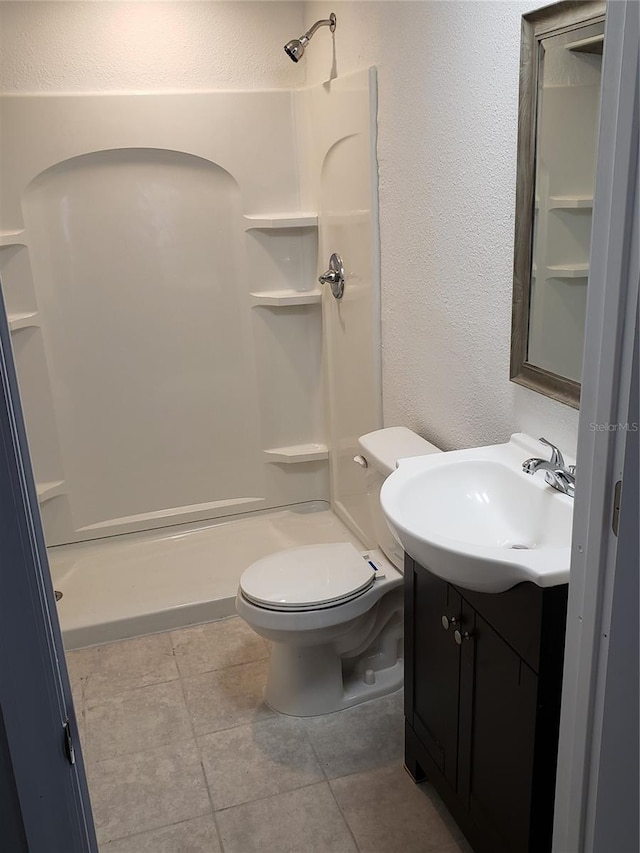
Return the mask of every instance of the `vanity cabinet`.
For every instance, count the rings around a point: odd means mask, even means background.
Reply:
[[[477,853],[544,853],[551,850],[554,794],[568,585],[544,589],[527,582],[500,594],[479,593],[456,587],[440,579],[407,556],[405,568],[405,713],[406,721],[405,766],[416,781],[430,779]]]

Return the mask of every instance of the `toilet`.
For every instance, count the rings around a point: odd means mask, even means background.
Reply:
[[[404,426],[374,431],[359,438],[360,455],[354,459],[366,469],[367,495],[377,548],[361,552],[348,542],[321,544],[283,550],[254,562],[242,574],[236,598],[237,613],[261,636],[272,643],[265,699],[270,708],[284,714],[304,717],[331,713],[395,691],[403,685],[403,552],[386,524],[379,502],[380,487],[400,458],[436,453],[440,450]]]

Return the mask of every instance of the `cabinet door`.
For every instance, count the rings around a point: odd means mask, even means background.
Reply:
[[[461,714],[460,756],[470,756],[469,766],[461,771],[461,789],[467,788],[469,813],[475,823],[485,831],[486,838],[493,838],[492,848],[497,852],[522,853],[529,850],[529,841],[538,677],[510,646],[465,602],[463,606],[463,621],[472,627],[469,639],[462,642],[461,683],[462,696],[471,688],[472,698],[472,715],[466,718]]]
[[[434,761],[454,790],[457,783],[457,753],[460,650],[454,639],[454,630],[460,619],[461,598],[452,587],[415,564],[413,580],[413,605],[410,617],[413,621],[413,728]],[[443,616],[452,623],[447,630],[443,626]]]

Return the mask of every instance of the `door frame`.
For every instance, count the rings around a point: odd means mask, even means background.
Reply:
[[[76,719],[48,562],[18,389],[8,323],[0,289],[0,576],[2,584],[0,599],[0,736],[0,789],[12,793],[0,803],[0,825],[12,827],[12,853],[50,853],[55,850],[70,853],[97,853],[97,845]]]
[[[612,663],[610,642],[612,628],[637,648],[637,595],[635,603],[636,620],[621,619],[620,599],[614,593],[632,553],[638,554],[638,523],[621,525],[617,536],[611,527],[616,483],[623,480],[620,518],[630,510],[634,502],[633,483],[623,471],[637,446],[639,432],[613,427],[628,422],[633,405],[632,372],[638,311],[640,215],[638,211],[639,83],[638,78],[640,18],[638,0],[619,0],[607,4],[600,127],[598,150],[577,457],[577,488],[575,501],[555,814],[554,853],[592,853],[598,822],[605,815],[596,808],[604,778],[600,777],[608,667]],[[614,783],[621,787],[615,808],[626,818],[623,804],[628,801],[627,780],[622,772]],[[609,791],[609,801],[616,801],[615,792]],[[616,711],[609,702],[609,713]]]

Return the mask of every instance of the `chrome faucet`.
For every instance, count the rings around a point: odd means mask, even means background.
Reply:
[[[531,458],[523,462],[522,469],[525,473],[533,475],[539,471],[545,471],[545,481],[555,489],[570,497],[574,497],[575,491],[575,465],[566,466],[564,458],[560,450],[550,442],[543,438],[538,440],[551,449],[551,459]]]

